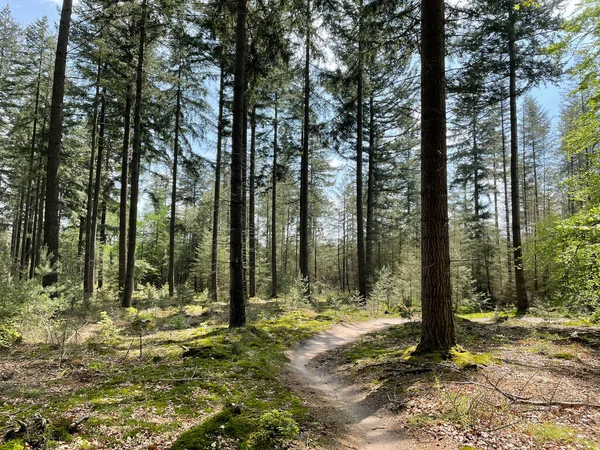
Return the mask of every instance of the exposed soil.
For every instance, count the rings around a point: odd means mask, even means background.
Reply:
[[[287,382],[305,399],[313,416],[321,425],[321,431],[327,439],[326,448],[365,450],[419,449],[423,450],[444,448],[449,449],[457,447],[447,440],[437,440],[417,431],[409,431],[399,416],[386,408],[385,402],[377,401],[369,395],[368,389],[360,383],[352,384],[343,381],[328,370],[324,370],[315,359],[321,357],[327,358],[331,351],[345,346],[368,333],[405,323],[405,319],[388,318],[375,320],[358,324],[341,324],[308,340],[299,348],[289,353],[292,370],[288,373]]]

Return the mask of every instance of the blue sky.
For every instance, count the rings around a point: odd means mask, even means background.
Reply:
[[[59,14],[58,6],[63,2],[60,0],[0,0],[0,5],[4,6],[6,3],[10,6],[13,15],[21,24],[26,25],[32,22],[37,18],[46,14],[52,22],[58,20]],[[531,93],[549,113],[555,122],[557,121],[560,113],[561,93],[567,89],[563,86],[546,85],[536,88]],[[575,6],[577,0],[567,0],[567,14],[571,13]]]
[[[17,21],[24,25],[29,24],[38,18],[47,15],[52,22],[58,20],[59,15],[57,2],[49,0],[0,0],[0,4],[3,8],[7,3],[10,7],[13,15]]]

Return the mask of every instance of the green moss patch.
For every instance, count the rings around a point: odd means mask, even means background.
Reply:
[[[548,422],[538,423],[528,424],[525,428],[525,432],[531,436],[537,441],[541,443],[565,441],[571,443],[577,435],[577,430],[568,426],[556,424]]]
[[[218,437],[226,437],[244,441],[248,437],[255,427],[255,420],[245,415],[239,414],[235,414],[232,409],[228,408],[207,419],[200,425],[182,434],[172,445],[171,450],[210,450],[214,448],[212,445]]]
[[[451,361],[460,368],[474,368],[482,366],[489,366],[497,363],[500,361],[490,353],[472,353],[460,346],[456,346],[450,350]]]

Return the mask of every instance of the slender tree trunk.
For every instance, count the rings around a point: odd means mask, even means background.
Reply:
[[[250,116],[251,124],[250,161],[249,190],[249,214],[248,225],[249,247],[249,295],[251,299],[256,296],[256,245],[255,206],[255,170],[256,148],[256,106],[254,105]]]
[[[291,213],[291,208],[288,201],[287,216],[286,227],[285,244],[285,248],[283,258],[284,264],[283,271],[284,279],[287,284],[288,274],[288,270],[287,272],[288,267],[289,249],[289,240],[290,234],[289,229],[292,222]]]
[[[102,199],[100,207],[101,214],[100,215],[99,239],[100,247],[99,245],[98,266],[98,289],[102,289],[104,286],[104,249],[107,241],[106,226],[107,210],[108,188],[106,185],[102,191]],[[105,160],[105,172],[108,177],[109,171],[109,153],[107,150]]]
[[[40,211],[40,203],[44,201],[41,197],[41,180],[38,175],[36,182],[35,193],[35,200],[33,222],[32,237],[30,249],[30,254],[28,270],[28,279],[32,279],[34,275],[35,265],[35,253],[37,246],[37,237],[38,223]]]
[[[59,213],[59,173],[64,112],[64,96],[66,73],[67,52],[72,8],[72,0],[63,0],[59,29],[55,62],[50,116],[49,135],[49,143],[47,151],[48,158],[46,180],[47,185],[44,228],[44,243],[47,247],[51,265],[53,270],[43,277],[43,286],[50,286],[58,282],[58,273],[56,265],[59,258],[59,232],[60,228]]]
[[[99,60],[97,66],[97,74],[96,78],[94,102],[92,118],[91,141],[91,148],[89,164],[88,184],[85,225],[86,230],[85,234],[84,273],[84,293],[87,297],[93,293],[93,267],[90,274],[91,253],[92,221],[94,193],[94,175],[96,155],[98,120],[98,115],[100,91],[101,63]]]
[[[452,309],[448,217],[447,184],[446,111],[446,106],[444,4],[444,0],[423,0],[421,6],[421,40],[422,44],[421,67],[421,180],[422,192],[421,203],[422,217],[421,221],[422,311],[421,339],[416,352],[427,353],[433,350],[447,350],[455,345],[454,323]]]
[[[101,107],[99,119],[98,150],[96,165],[95,181],[93,188],[93,201],[91,215],[91,224],[89,228],[88,240],[87,245],[88,263],[86,275],[87,281],[87,287],[86,296],[93,294],[95,287],[96,244],[97,229],[98,211],[101,193],[102,166],[104,158],[105,139],[104,141],[106,113],[106,87],[104,87],[101,98]]]
[[[119,273],[118,284],[120,293],[124,291],[125,281],[127,269],[127,211],[128,189],[129,163],[129,152],[131,129],[132,91],[132,83],[127,84],[124,115],[124,129],[121,160],[121,183],[120,192],[119,215]]]
[[[131,191],[128,238],[127,262],[125,284],[123,292],[122,306],[127,308],[132,306],[132,298],[134,287],[135,263],[135,255],[137,231],[137,214],[139,191],[139,185],[141,158],[142,122],[142,97],[144,77],[143,75],[144,65],[144,57],[146,38],[147,0],[143,0],[141,10],[138,59],[136,74],[136,90],[134,112],[134,132],[131,167]]]
[[[42,179],[40,185],[39,197],[37,215],[37,226],[34,235],[34,243],[32,246],[32,259],[30,271],[30,277],[33,278],[35,274],[35,270],[38,266],[40,261],[41,248],[43,236],[43,226],[45,206],[46,184],[46,178],[45,176],[47,159],[41,150],[40,152],[39,165],[39,172]],[[45,133],[47,122],[46,118],[44,117],[42,128],[42,136]]]
[[[242,243],[243,277],[244,281],[243,285],[244,289],[244,298],[248,301],[248,210],[247,206],[248,198],[248,97],[246,94],[244,98],[243,130],[242,173]],[[246,77],[245,87],[245,91],[248,92],[248,81]]]
[[[341,252],[341,240],[340,233],[341,217],[338,217],[337,226],[337,266],[338,276],[339,290],[343,292],[343,282]]]
[[[498,192],[498,170],[497,166],[498,162],[497,157],[497,148],[494,149],[492,174],[493,176],[493,191],[494,213],[495,241],[497,252],[497,256],[499,282],[501,289],[503,285],[503,279],[501,267],[501,253],[502,255],[501,248],[500,238],[499,217]]]
[[[211,257],[211,298],[214,302],[218,301],[218,247],[220,202],[221,182],[222,149],[223,129],[224,95],[225,82],[224,79],[224,70],[223,63],[221,63],[220,72],[220,80],[219,97],[217,131],[217,151],[215,169],[214,199],[213,210],[212,244]]]
[[[25,216],[23,230],[22,253],[20,267],[20,274],[22,275],[23,270],[27,271],[28,267],[31,239],[30,234],[30,222],[32,195],[31,191],[34,172],[33,169],[35,156],[35,152],[37,144],[37,131],[41,86],[41,82],[43,59],[43,52],[40,52],[40,56],[38,68],[38,73],[36,87],[33,126],[30,151],[27,186],[27,193],[25,211]]]
[[[41,246],[43,235],[43,223],[45,207],[46,183],[46,177],[42,176],[41,186],[40,190],[39,199],[37,221],[37,228],[35,236],[35,243],[33,246],[33,254],[30,271],[30,276],[32,279],[35,274],[35,270],[39,265],[41,253]],[[42,165],[42,173],[44,168]]]
[[[525,136],[525,112],[523,107],[522,130],[522,168],[523,196],[522,200],[523,206],[523,217],[525,225],[525,232],[526,238],[530,233],[529,207],[528,202],[529,197],[528,195],[527,172],[526,162],[527,160]]]
[[[86,217],[80,214],[79,219],[78,232],[77,251],[77,255],[79,259],[84,253],[85,249],[85,244],[86,222]],[[85,278],[85,268],[82,273],[82,277]],[[86,211],[87,209],[87,203],[86,205]],[[88,188],[89,190],[89,185]],[[85,265],[85,260],[84,263]]]
[[[105,178],[100,207],[99,247],[98,258],[98,289],[102,289],[104,286],[104,250],[107,240],[106,228],[107,208],[107,202],[109,195],[108,177],[110,174],[110,153],[108,150],[103,153],[105,153],[104,164]],[[102,122],[106,128],[106,115],[105,112],[102,116]],[[102,130],[101,137],[102,141],[104,141],[104,130]]]
[[[362,32],[362,17],[359,18],[358,59],[357,101],[357,115],[356,168],[356,208],[357,230],[357,245],[359,293],[363,300],[366,301],[367,291],[364,231],[363,196],[363,155],[363,94],[364,96],[363,88],[364,80]],[[362,16],[362,0],[359,0],[359,15]]]
[[[506,141],[505,126],[504,105],[504,101],[501,101],[501,114],[502,148],[503,170],[504,200],[507,247],[507,263],[508,281],[509,285],[512,284],[512,277],[511,254],[513,250],[511,241],[510,220],[510,208],[508,188],[508,177],[507,162]]]
[[[518,147],[517,108],[516,101],[517,97],[516,82],[515,39],[515,19],[513,5],[511,0],[509,8],[509,40],[508,44],[509,56],[510,84],[509,83],[510,107],[511,151],[511,188],[512,218],[514,253],[515,282],[516,290],[516,305],[518,310],[523,311],[529,309],[529,304],[524,273],[521,236],[519,186],[518,161]]]
[[[244,136],[245,71],[246,49],[246,30],[247,0],[237,0],[236,42],[234,76],[233,120],[232,129],[231,180],[230,235],[230,309],[229,324],[230,328],[243,327],[246,323],[245,299],[244,284],[243,237],[244,206],[242,174],[243,166]]]
[[[317,230],[316,221],[314,217],[311,219],[312,229],[313,251],[313,270],[314,268],[313,274],[313,278],[315,282],[317,279],[318,274],[317,255]]]
[[[175,121],[174,140],[173,156],[172,179],[171,205],[169,235],[169,256],[168,275],[169,295],[173,297],[175,290],[175,272],[174,268],[175,262],[175,235],[176,213],[177,189],[177,175],[178,165],[179,143],[181,108],[181,60],[178,71],[177,85]]]
[[[366,253],[365,257],[366,283],[366,291],[367,297],[371,293],[373,286],[373,277],[374,273],[373,264],[374,221],[375,191],[375,170],[376,160],[375,137],[374,110],[374,99],[372,93],[369,100],[370,105],[369,128],[369,156],[368,179],[367,208],[366,235]]]
[[[534,250],[533,248],[534,258],[534,290],[537,294],[539,290],[539,278],[537,256],[537,231],[539,219],[539,192],[537,170],[537,157],[535,136],[532,136],[532,158],[533,170],[534,192],[534,207],[533,212],[534,216],[533,221],[533,242]]]
[[[14,234],[13,243],[14,241],[13,248],[14,248],[12,256],[13,258],[13,269],[17,274],[18,270],[20,257],[20,250],[22,229],[23,211],[24,207],[25,187],[21,187],[19,191],[18,212],[14,227],[13,228]]]
[[[310,32],[311,22],[311,5],[310,0],[306,0],[306,27],[305,54],[304,81],[304,112],[303,135],[303,146],[301,160],[300,203],[300,222],[299,226],[300,242],[299,256],[300,274],[307,286],[307,295],[310,295],[309,247],[308,220],[309,214],[308,199],[309,191],[308,187],[309,181],[309,152],[310,130],[310,51],[311,34]]]
[[[271,298],[277,298],[277,232],[276,228],[277,222],[277,217],[276,213],[277,209],[277,180],[278,132],[278,95],[276,92],[274,105],[275,111],[274,120],[273,124],[274,128],[273,146],[272,179],[272,192],[271,235]]]
[[[475,224],[475,240],[479,245],[484,244],[483,227],[481,216],[480,186],[479,155],[479,150],[477,138],[478,132],[478,114],[475,106],[473,110],[472,128],[473,140],[473,182],[474,188],[473,197],[473,201]],[[473,271],[476,283],[476,288],[478,292],[485,292],[484,283],[482,278],[480,252],[477,252],[473,267]],[[484,258],[486,273],[489,273],[487,257]],[[465,194],[466,192],[466,182],[465,184]]]

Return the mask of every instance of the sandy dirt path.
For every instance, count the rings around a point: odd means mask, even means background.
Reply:
[[[392,318],[384,318],[356,324],[341,324],[306,341],[297,349],[288,353],[292,370],[290,384],[306,399],[313,414],[324,428],[324,434],[330,438],[331,442],[327,448],[336,449],[373,450],[428,449],[448,448],[438,442],[426,442],[419,438],[411,436],[395,415],[391,414],[379,405],[374,405],[368,401],[366,392],[359,387],[345,384],[334,376],[324,372],[310,363],[316,356],[357,339],[367,333],[387,328],[391,326],[406,323],[406,319]]]

